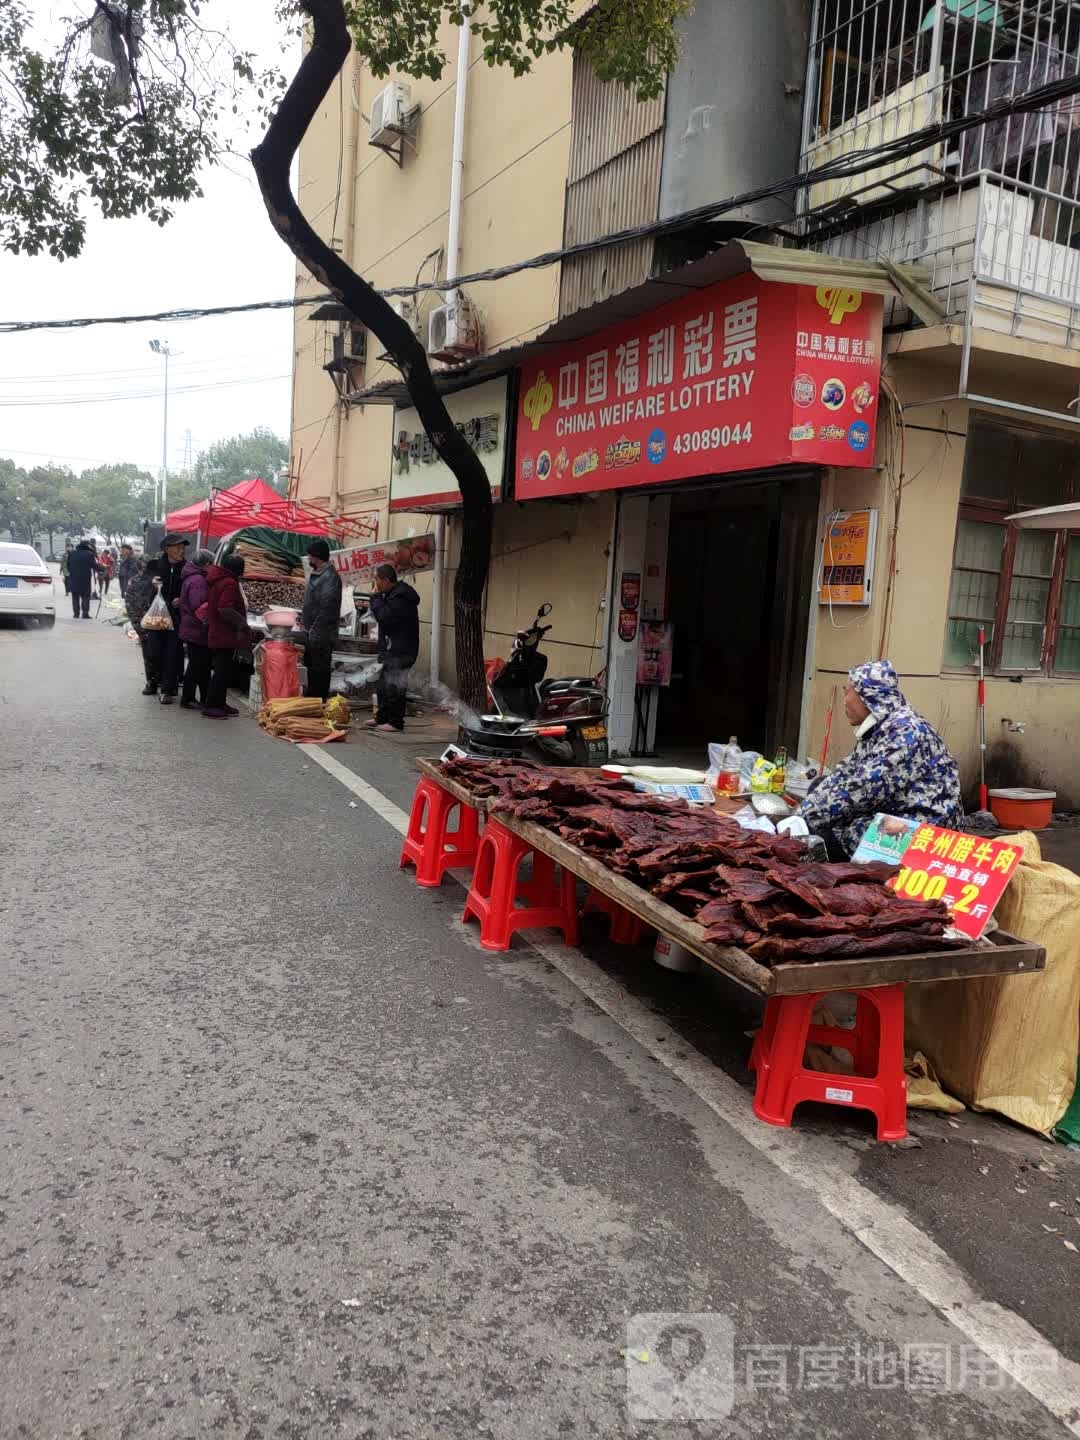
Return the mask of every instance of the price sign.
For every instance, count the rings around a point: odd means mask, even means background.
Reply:
[[[1022,856],[1022,851],[1004,842],[983,839],[924,823],[918,827],[905,850],[898,874],[886,883],[899,894],[912,899],[943,899],[952,912],[952,922],[957,930],[973,939],[979,938]]]

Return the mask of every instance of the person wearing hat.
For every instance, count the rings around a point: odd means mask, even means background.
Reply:
[[[179,606],[188,541],[179,533],[169,532],[162,538],[158,569],[161,595],[168,606],[173,624],[173,629],[150,632],[150,658],[160,686],[160,703],[170,705],[174,703],[179,689],[183,671],[183,647],[179,635],[180,611]]]
[[[901,692],[896,672],[889,660],[878,660],[851,668],[844,696],[844,712],[856,738],[853,751],[813,786],[797,812],[812,832],[826,839],[831,854],[851,856],[877,813],[953,828],[962,820],[961,789],[957,763],[932,725],[911,706]]]
[[[330,560],[330,548],[326,539],[314,539],[306,549],[311,571],[305,590],[302,615],[302,625],[307,634],[305,661],[307,672],[306,696],[319,698],[325,702],[329,698],[332,667],[332,651],[339,632],[342,597],[341,579]]]

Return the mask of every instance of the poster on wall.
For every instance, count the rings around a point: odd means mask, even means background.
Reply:
[[[790,463],[866,468],[873,465],[881,359],[882,297],[847,288],[766,282],[750,272],[698,291],[523,364],[516,427],[515,487],[517,499],[529,499],[629,488]]]
[[[640,605],[641,591],[641,576],[639,572],[623,572],[621,579],[621,607],[626,610],[638,611]]]
[[[618,639],[626,644],[631,642],[636,638],[638,627],[638,615],[637,610],[621,609],[618,618]]]
[[[834,606],[843,605],[867,606],[871,603],[878,520],[878,512],[875,508],[866,510],[834,513],[827,519],[822,544],[819,604]]]
[[[669,622],[644,622],[641,627],[636,681],[638,685],[666,687],[671,685],[672,676],[673,644],[673,624]]]

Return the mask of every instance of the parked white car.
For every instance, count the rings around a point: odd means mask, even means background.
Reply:
[[[37,551],[29,545],[0,542],[0,615],[34,618],[44,627],[52,627],[55,622],[55,587],[52,573]]]

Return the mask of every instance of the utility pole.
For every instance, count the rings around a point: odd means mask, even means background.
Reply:
[[[189,476],[193,466],[193,436],[190,427],[185,431],[183,469]]]
[[[155,518],[160,522],[164,521],[167,510],[168,444],[168,405],[169,359],[183,352],[173,352],[166,341],[155,339],[148,342],[153,352],[163,357],[164,361],[163,430],[161,472]]]

